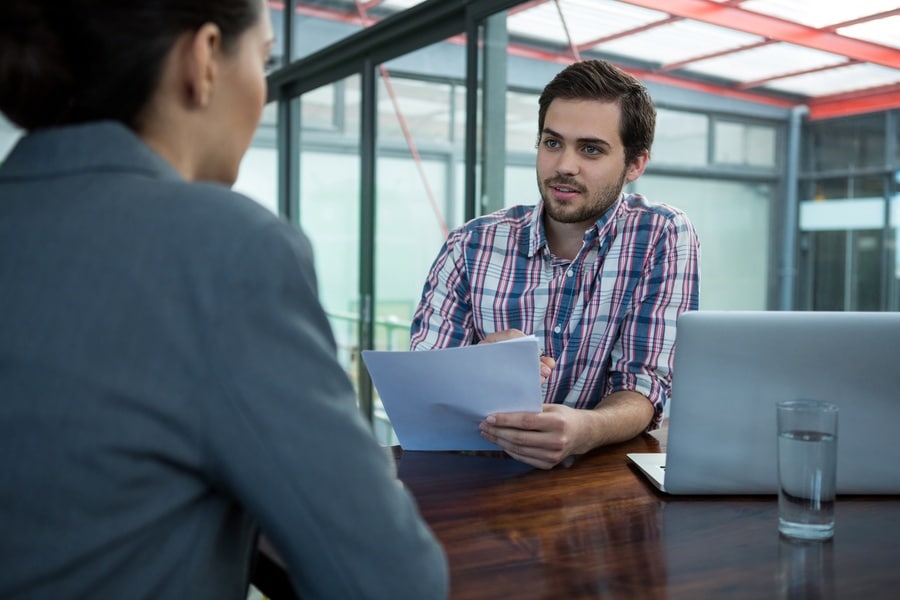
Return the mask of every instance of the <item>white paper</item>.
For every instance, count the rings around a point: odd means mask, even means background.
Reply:
[[[487,343],[461,347],[423,351],[362,351],[363,359],[402,448],[409,450],[500,450],[497,446],[480,437],[479,424],[490,414],[504,412],[541,412],[542,397],[538,340],[533,336],[526,336],[499,343]]]

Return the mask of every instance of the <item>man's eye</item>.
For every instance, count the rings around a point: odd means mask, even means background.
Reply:
[[[559,147],[559,142],[556,140],[551,139],[547,139],[546,141],[545,139],[544,145],[549,148],[555,148]]]
[[[603,152],[602,151],[599,147],[589,145],[584,147],[584,151],[589,154],[600,154]]]

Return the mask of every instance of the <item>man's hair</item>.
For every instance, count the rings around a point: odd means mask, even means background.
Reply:
[[[656,113],[653,101],[644,85],[636,78],[608,62],[601,60],[585,60],[570,65],[557,74],[544,89],[539,99],[538,140],[543,131],[546,114],[550,104],[555,99],[578,100],[594,100],[606,102],[617,102],[621,108],[620,135],[624,148],[626,166],[646,151],[649,155],[654,136]]]
[[[240,35],[256,23],[263,9],[260,0],[143,0],[137,3],[114,0],[0,0],[0,110],[14,123],[27,130],[105,119],[117,120],[133,127],[157,85],[167,55],[180,35],[198,29],[206,23],[217,24],[222,32],[222,48],[227,52],[236,47]]]

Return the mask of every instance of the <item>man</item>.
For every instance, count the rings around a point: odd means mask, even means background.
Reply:
[[[699,239],[683,212],[666,205],[652,204],[638,194],[623,194],[624,185],[639,178],[647,166],[655,128],[655,107],[646,89],[638,80],[605,61],[591,60],[569,65],[546,86],[540,98],[536,171],[541,200],[534,206],[516,206],[471,221],[450,233],[431,268],[411,328],[411,349],[418,350],[491,342],[524,334],[535,334],[543,343],[542,374],[545,398],[543,412],[492,414],[480,424],[482,436],[522,462],[547,469],[598,446],[624,441],[659,425],[670,390],[676,316],[699,307]]]

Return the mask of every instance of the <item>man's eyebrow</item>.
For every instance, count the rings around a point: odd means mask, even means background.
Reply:
[[[612,144],[607,141],[600,138],[592,137],[582,137],[575,140],[581,144],[589,144],[601,146],[608,148],[612,148]],[[565,137],[550,128],[546,127],[542,130],[542,134],[562,139]]]

